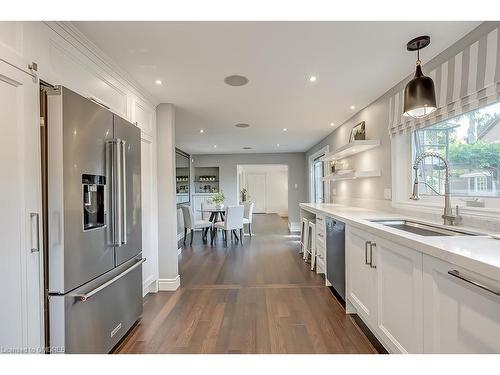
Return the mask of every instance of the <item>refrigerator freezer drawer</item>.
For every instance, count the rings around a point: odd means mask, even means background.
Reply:
[[[49,300],[50,306],[50,347],[54,352],[77,353],[108,353],[120,340],[142,314],[142,265],[143,261],[139,256],[93,281],[65,295],[51,295]]]

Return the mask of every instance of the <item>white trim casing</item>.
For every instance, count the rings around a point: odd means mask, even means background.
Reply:
[[[158,279],[158,290],[161,291],[173,291],[177,290],[180,286],[180,275],[177,275],[176,278],[172,279]]]

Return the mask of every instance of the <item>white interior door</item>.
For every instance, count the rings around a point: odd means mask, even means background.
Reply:
[[[266,213],[266,173],[247,173],[247,188],[250,199],[255,204],[254,209],[254,213]]]
[[[0,269],[0,284],[4,289],[2,296],[2,307],[0,311],[0,347],[14,351],[29,348],[37,350],[42,347],[43,338],[42,323],[42,306],[43,300],[41,284],[41,207],[41,190],[40,135],[38,105],[39,96],[37,80],[27,73],[0,61],[0,133],[0,173],[2,180],[0,187],[0,206],[2,210],[0,217],[1,256]]]

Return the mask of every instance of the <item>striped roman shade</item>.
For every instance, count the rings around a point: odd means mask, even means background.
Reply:
[[[389,129],[392,136],[413,131],[478,108],[496,102],[500,100],[500,42],[499,27],[483,35],[476,41],[430,72],[425,72],[425,65],[423,69],[425,74],[432,78],[435,84],[437,105],[438,109],[427,117],[420,119],[407,118],[403,116],[403,104],[404,88],[389,99]]]

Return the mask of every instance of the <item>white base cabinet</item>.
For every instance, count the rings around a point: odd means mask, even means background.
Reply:
[[[381,342],[388,351],[396,353],[423,353],[423,335],[422,258],[422,254],[413,250],[372,235],[366,232],[348,226],[346,232],[347,298],[358,314]]]
[[[500,353],[500,281],[487,278],[452,264],[381,238],[359,229],[346,226],[346,295],[348,306],[356,312],[388,351],[392,353]]]
[[[500,353],[500,297],[492,292],[500,292],[500,282],[483,277],[446,262],[424,254],[423,258],[424,270],[423,280],[424,288],[424,352],[429,353]],[[486,290],[471,283],[479,283],[492,291]],[[457,274],[453,271],[458,271],[463,280],[448,273]]]

